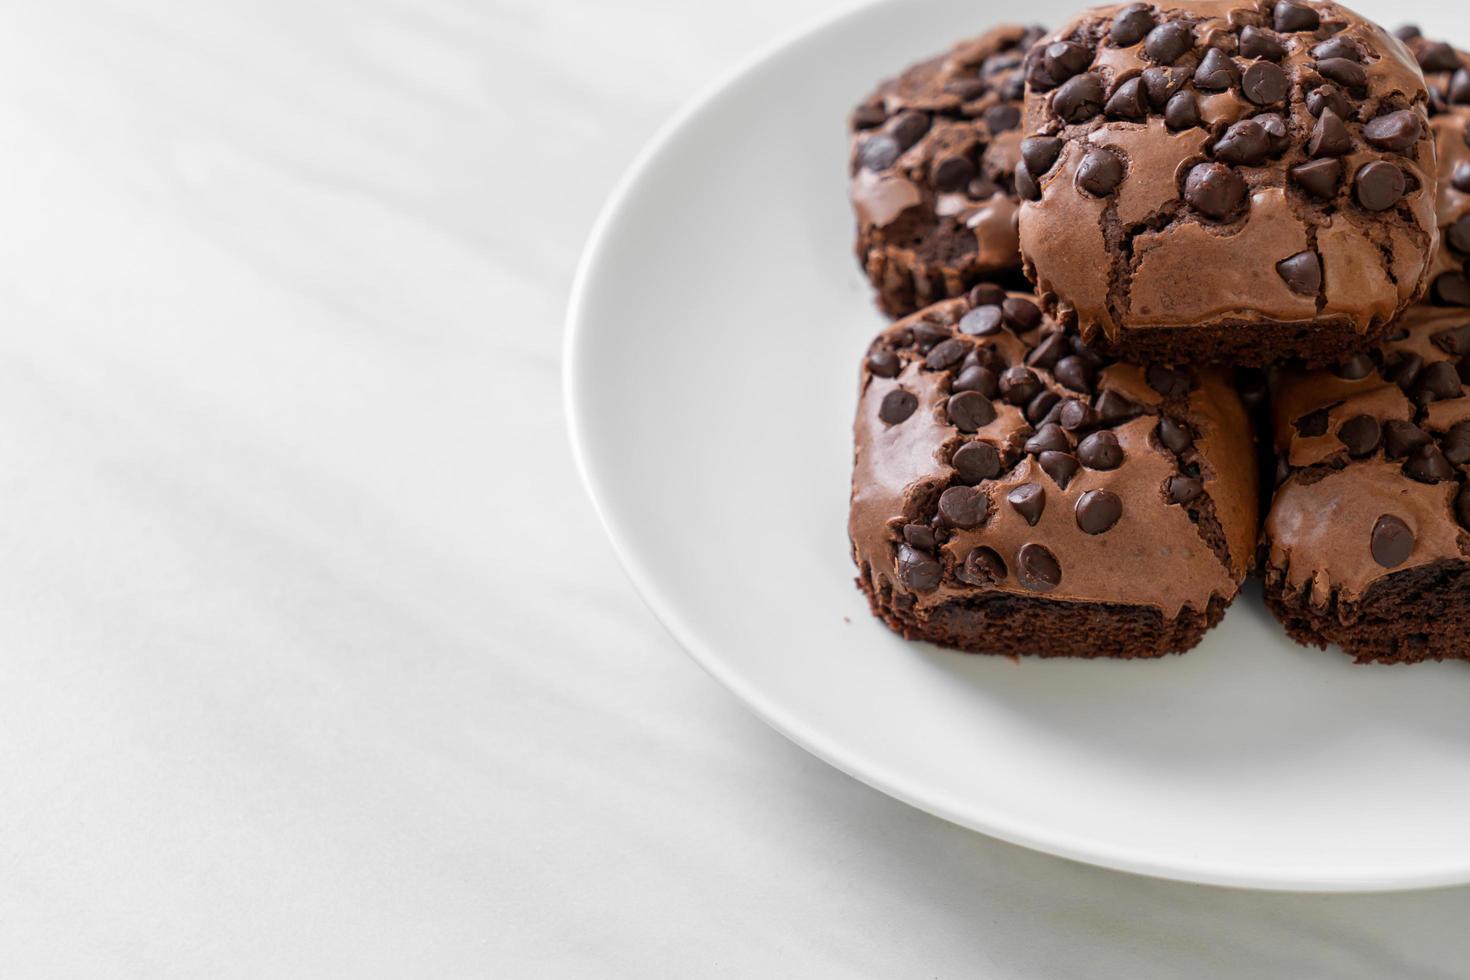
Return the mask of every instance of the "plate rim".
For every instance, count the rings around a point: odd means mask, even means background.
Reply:
[[[593,224],[579,258],[570,289],[563,330],[561,377],[562,404],[574,465],[583,488],[623,570],[645,606],[688,655],[760,719],[795,744],[850,777],[901,802],[953,824],[1026,849],[1087,865],[1162,880],[1235,889],[1312,894],[1374,894],[1429,890],[1470,884],[1470,866],[1394,875],[1373,871],[1347,871],[1327,877],[1318,872],[1284,867],[1276,874],[1239,870],[1211,861],[1187,862],[1158,860],[1136,849],[1061,833],[1038,833],[993,808],[955,802],[940,792],[914,785],[903,776],[855,755],[771,703],[700,639],[637,556],[624,527],[603,502],[601,479],[588,455],[581,384],[584,368],[582,342],[592,328],[588,297],[596,273],[649,170],[692,122],[704,114],[724,93],[791,51],[846,22],[873,15],[878,9],[903,6],[906,0],[865,0],[817,18],[761,46],[701,88],[662,123],[619,178]]]

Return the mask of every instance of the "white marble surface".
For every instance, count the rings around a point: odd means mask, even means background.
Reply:
[[[577,484],[563,434],[558,373],[561,316],[577,252],[602,200],[643,141],[684,98],[773,37],[841,5],[833,0],[61,0],[6,5],[0,37],[0,274],[6,305],[0,353],[0,969],[8,976],[978,977],[997,978],[1470,977],[1470,891],[1325,899],[1233,893],[1133,879],[1032,854],[956,829],[856,784],[766,730],[681,654],[626,584]]]

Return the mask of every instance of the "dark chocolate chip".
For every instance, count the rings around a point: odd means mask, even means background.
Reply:
[[[1376,369],[1375,362],[1368,355],[1358,355],[1334,367],[1332,372],[1339,378],[1352,381],[1361,380],[1370,376]]]
[[[969,351],[969,345],[962,341],[955,339],[951,339],[942,342],[930,350],[925,360],[925,368],[934,371],[942,371],[952,369],[961,362]]]
[[[1004,300],[1002,307],[1006,323],[1017,333],[1026,333],[1040,326],[1043,316],[1040,308],[1030,301],[1019,297],[1010,297]]]
[[[1384,375],[1407,392],[1415,385],[1424,366],[1424,359],[1420,356],[1411,352],[1406,352],[1397,357],[1388,367]]]
[[[968,295],[968,301],[972,307],[978,307],[990,305],[998,306],[1003,303],[1007,295],[1006,290],[1001,286],[991,283],[982,283],[971,289]]]
[[[895,389],[887,394],[881,401],[879,415],[881,420],[890,425],[897,425],[903,423],[917,410],[918,400],[916,396],[904,389]]]
[[[862,130],[872,129],[883,124],[887,119],[887,113],[883,105],[864,105],[855,110],[851,118],[853,127]]]
[[[1053,554],[1043,546],[1034,543],[1022,546],[1017,557],[1017,576],[1022,585],[1029,590],[1039,592],[1050,592],[1061,584],[1062,570]]]
[[[1278,37],[1268,31],[1252,26],[1247,26],[1240,32],[1240,54],[1248,58],[1259,58],[1277,62],[1283,60],[1287,51]]]
[[[1116,435],[1110,431],[1101,431],[1088,436],[1078,445],[1077,456],[1080,462],[1090,469],[1106,471],[1118,468],[1123,463],[1124,453]]]
[[[1047,335],[1026,358],[1026,364],[1034,368],[1049,370],[1054,367],[1058,360],[1070,350],[1070,345],[1064,333],[1058,331]]]
[[[1411,24],[1407,24],[1401,26],[1393,31],[1394,36],[1406,42],[1415,40],[1422,37],[1422,31],[1418,26]]]
[[[1059,417],[1059,423],[1067,432],[1076,433],[1095,427],[1098,421],[1097,414],[1092,408],[1084,402],[1076,399],[1070,399],[1062,404]]]
[[[963,530],[973,529],[984,523],[989,516],[989,499],[985,493],[972,486],[950,487],[941,495],[938,507],[939,516],[948,526]]]
[[[984,442],[972,442],[960,447],[953,457],[952,464],[962,482],[969,485],[975,485],[985,480],[997,478],[1003,470],[1003,462],[999,452],[994,446]]]
[[[929,555],[902,544],[898,550],[898,573],[900,582],[911,591],[923,593],[932,592],[938,588],[943,578],[943,567],[937,560]]]
[[[1242,79],[1242,91],[1249,100],[1257,105],[1265,106],[1279,103],[1286,97],[1289,87],[1287,76],[1279,66],[1269,61],[1259,61],[1247,68]]]
[[[1340,160],[1328,158],[1312,161],[1293,168],[1291,174],[1293,180],[1312,196],[1320,200],[1330,200],[1335,197],[1341,185],[1344,167]]]
[[[1398,166],[1382,161],[1373,161],[1358,170],[1355,180],[1356,197],[1360,205],[1367,210],[1374,212],[1386,211],[1396,206],[1407,191],[1407,182],[1403,172]]]
[[[983,119],[991,134],[996,135],[1008,132],[1019,128],[1022,118],[1020,109],[1013,105],[1006,104],[991,107],[985,111]]]
[[[1330,420],[1329,412],[1325,409],[1321,409],[1312,412],[1297,419],[1294,425],[1301,436],[1308,438],[1320,437],[1326,434]]]
[[[1264,162],[1271,156],[1273,142],[1260,122],[1255,119],[1246,119],[1232,125],[1216,143],[1213,149],[1214,157],[1221,162],[1234,165],[1255,166]]]
[[[1202,121],[1194,93],[1181,90],[1170,98],[1164,113],[1165,122],[1169,129],[1175,131],[1182,131],[1200,126]]]
[[[1210,48],[1205,54],[1194,74],[1193,79],[1196,88],[1205,91],[1225,91],[1240,81],[1240,69],[1229,56],[1218,48]]]
[[[1353,42],[1343,36],[1335,36],[1317,45],[1311,49],[1311,55],[1315,60],[1342,59],[1358,62],[1362,61],[1361,53]]]
[[[1071,355],[1060,360],[1052,373],[1058,382],[1070,390],[1085,393],[1092,389],[1094,382],[1093,368],[1089,362],[1076,355]]]
[[[1274,156],[1279,156],[1286,152],[1291,146],[1290,134],[1284,119],[1279,113],[1264,113],[1255,117],[1255,121],[1261,126],[1267,137],[1270,153]]]
[[[1100,76],[1089,73],[1075,76],[1064,83],[1057,89],[1053,97],[1052,107],[1054,112],[1065,121],[1071,123],[1082,123],[1096,116],[1102,109],[1105,100],[1104,85]]]
[[[963,568],[956,574],[967,584],[979,587],[996,584],[1004,581],[1008,574],[1006,566],[1000,555],[993,549],[985,546],[981,546],[972,550],[966,559]]]
[[[1353,150],[1353,140],[1345,124],[1335,111],[1325,108],[1314,128],[1308,146],[1309,154],[1314,157],[1335,157],[1344,156]]]
[[[1446,434],[1442,442],[1442,449],[1446,457],[1452,464],[1459,465],[1470,464],[1470,421],[1458,423]]]
[[[1410,457],[1404,468],[1404,473],[1412,479],[1427,484],[1437,484],[1455,479],[1456,471],[1438,447],[1431,444],[1420,448]]]
[[[913,548],[933,553],[936,549],[938,544],[935,530],[930,525],[920,524],[910,524],[903,527],[902,534],[905,541]]]
[[[1313,116],[1319,116],[1325,111],[1330,109],[1345,121],[1353,115],[1353,105],[1339,87],[1331,84],[1323,84],[1308,93],[1306,99],[1308,109]]]
[[[1316,69],[1321,76],[1335,82],[1351,92],[1360,93],[1366,90],[1367,72],[1362,64],[1343,58],[1331,58],[1317,62]]]
[[[1316,296],[1322,287],[1322,270],[1319,258],[1314,252],[1304,251],[1277,263],[1277,272],[1292,291],[1301,295]]]
[[[1154,28],[1156,21],[1147,4],[1132,4],[1115,15],[1111,26],[1110,35],[1113,44],[1119,47],[1130,47],[1142,40]]]
[[[1273,17],[1273,25],[1278,32],[1300,32],[1317,30],[1321,23],[1319,13],[1307,5],[1289,0],[1281,0],[1274,6]]]
[[[1087,48],[1072,42],[1059,41],[1048,45],[1043,52],[1044,64],[1047,71],[1055,83],[1062,83],[1084,71],[1092,62],[1092,52]]]
[[[1049,451],[1041,454],[1038,458],[1038,462],[1042,470],[1048,474],[1057,484],[1061,489],[1065,490],[1080,468],[1080,464],[1075,457],[1068,453],[1057,451]]]
[[[984,305],[973,309],[962,317],[958,326],[962,333],[973,336],[988,336],[1001,330],[1003,325],[1003,311],[999,305]]]
[[[1470,323],[1462,326],[1438,332],[1432,335],[1431,339],[1435,346],[1452,356],[1459,357],[1470,355]]]
[[[996,419],[996,412],[990,400],[977,392],[968,391],[953,395],[949,400],[947,408],[950,422],[963,432],[972,433],[988,425]]]
[[[1162,111],[1169,100],[1187,84],[1190,74],[1182,68],[1169,68],[1154,66],[1145,69],[1141,76],[1151,107],[1156,110]]]
[[[1170,22],[1155,27],[1146,37],[1144,49],[1147,56],[1152,60],[1164,65],[1171,65],[1193,48],[1193,33],[1187,25],[1177,22]]]
[[[1113,529],[1121,518],[1123,508],[1121,498],[1107,490],[1093,490],[1082,495],[1076,505],[1075,514],[1078,527],[1085,533],[1091,535],[1101,535]]]
[[[897,355],[889,351],[876,351],[869,355],[867,362],[868,368],[873,375],[884,378],[895,378],[901,370],[901,363]]]
[[[1191,387],[1188,375],[1170,368],[1158,365],[1150,365],[1146,370],[1145,374],[1147,382],[1153,390],[1166,397],[1174,397],[1187,395]]]
[[[1470,104],[1470,70],[1461,68],[1456,71],[1451,80],[1448,92],[1448,101],[1454,105],[1463,105]]]
[[[1440,361],[1427,366],[1416,381],[1415,388],[1415,400],[1421,407],[1436,401],[1452,400],[1462,397],[1464,393],[1456,367],[1448,362]]]
[[[1452,249],[1461,254],[1470,254],[1470,213],[1461,217],[1451,225],[1445,233],[1445,241]]]
[[[1035,373],[1022,366],[1015,366],[1005,371],[1000,377],[1000,388],[1002,397],[1010,404],[1017,406],[1027,405],[1042,389],[1042,383]]]
[[[1350,456],[1357,458],[1364,458],[1376,452],[1382,440],[1382,425],[1375,417],[1368,415],[1360,415],[1343,424],[1338,433],[1338,438],[1348,450]]]
[[[1440,276],[1433,282],[1432,297],[1437,306],[1470,306],[1470,278],[1458,272],[1450,272]]]
[[[928,132],[932,125],[930,117],[924,113],[916,111],[907,111],[896,117],[889,126],[889,132],[903,150],[907,150],[918,143]]]
[[[1177,455],[1185,453],[1193,444],[1193,437],[1188,428],[1169,418],[1162,418],[1157,428],[1157,433],[1161,444],[1170,451]]]
[[[1103,392],[1097,401],[1096,408],[1100,422],[1105,425],[1115,425],[1129,420],[1136,417],[1142,413],[1141,407],[1125,397],[1111,390]]]
[[[1201,497],[1205,491],[1202,481],[1194,477],[1182,476],[1170,477],[1167,483],[1168,499],[1172,504],[1185,505],[1193,502]]]
[[[1061,397],[1052,391],[1044,390],[1037,394],[1028,404],[1025,411],[1025,417],[1032,425],[1039,426],[1049,419],[1053,411],[1060,403]]]
[[[1143,120],[1147,115],[1147,97],[1141,77],[1134,77],[1120,84],[1105,104],[1105,114],[1111,118],[1135,121]]]
[[[892,168],[903,152],[897,141],[885,134],[877,134],[863,141],[859,154],[861,165],[869,171],[880,171]]]
[[[972,102],[982,97],[990,90],[990,86],[982,79],[975,78],[973,79],[959,79],[946,84],[945,91],[960,98],[962,102]]]
[[[978,365],[972,365],[963,368],[951,387],[952,393],[975,391],[991,399],[998,397],[998,376],[991,369]]]
[[[1044,452],[1070,452],[1072,447],[1070,440],[1060,425],[1053,423],[1043,424],[1025,443],[1024,448],[1025,452],[1031,455],[1039,455]]]
[[[1393,515],[1382,515],[1376,524],[1371,534],[1371,551],[1376,563],[1387,569],[1397,568],[1409,559],[1415,547],[1415,536],[1405,521]]]
[[[1234,215],[1244,207],[1247,197],[1248,189],[1244,179],[1230,168],[1218,163],[1196,165],[1186,179],[1184,196],[1190,205],[1207,216],[1222,221]]]
[[[1034,202],[1042,199],[1043,193],[1039,183],[1023,159],[1016,167],[1014,178],[1014,184],[1017,196],[1022,200]]]
[[[1413,423],[1401,420],[1389,420],[1383,424],[1383,441],[1389,459],[1403,459],[1432,441],[1429,435]]]
[[[1022,158],[1031,174],[1039,177],[1049,172],[1057,160],[1063,146],[1063,140],[1050,137],[1033,136],[1022,141],[1021,146]]]
[[[935,187],[941,191],[956,191],[967,186],[976,175],[975,165],[965,156],[952,155],[943,158],[935,164],[933,175]]]
[[[1400,110],[1379,116],[1368,122],[1363,130],[1365,139],[1372,145],[1381,150],[1401,153],[1411,148],[1419,139],[1425,130],[1418,114],[1410,110]]]
[[[1029,483],[1018,487],[1009,493],[1007,500],[1012,508],[1033,527],[1038,523],[1045,509],[1046,503],[1046,494],[1043,486],[1035,483]]]
[[[1424,46],[1418,53],[1418,60],[1422,69],[1427,73],[1453,71],[1457,69],[1460,63],[1457,53],[1451,45],[1443,42],[1435,42]]]

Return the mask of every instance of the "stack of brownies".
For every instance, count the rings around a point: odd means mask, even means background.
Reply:
[[[1143,658],[1190,650],[1220,621],[1252,572],[1263,578],[1266,603],[1296,641],[1341,647],[1364,663],[1470,659],[1470,86],[1470,56],[1407,27],[1393,34],[1337,3],[1314,0],[1188,0],[1091,8],[1057,32],[1002,26],[884,84],[853,113],[852,191],[860,259],[893,325],[872,342],[862,370],[850,528],[859,581],[877,615],[902,635],[982,654]]]

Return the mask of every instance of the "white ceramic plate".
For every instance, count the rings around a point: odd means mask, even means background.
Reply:
[[[566,385],[572,439],[588,488],[629,573],[657,615],[702,665],[781,732],[851,775],[939,816],[1017,844],[1112,868],[1196,882],[1288,890],[1386,890],[1470,882],[1470,667],[1356,668],[1339,654],[1300,649],[1286,640],[1251,593],[1192,655],[1153,663],[1023,662],[958,655],[900,641],[871,617],[854,583],[845,529],[857,368],[867,344],[883,325],[851,255],[852,224],[846,199],[844,115],[882,76],[1003,19],[1005,8],[967,0],[896,0],[862,8],[782,45],[699,100],[655,140],[611,202],[589,244],[569,314]],[[1407,12],[1437,34],[1470,40],[1470,14],[1426,0]],[[1035,2],[1025,8],[1025,19],[1057,23],[1074,8],[1071,2]],[[1405,17],[1403,5],[1363,3],[1360,8],[1396,24]]]

